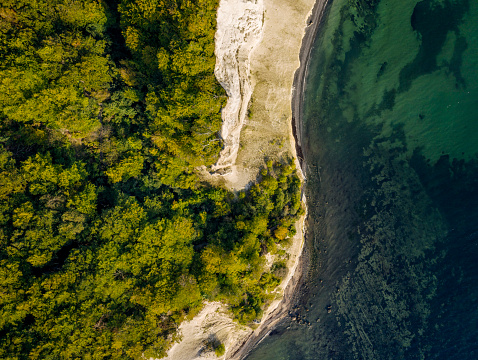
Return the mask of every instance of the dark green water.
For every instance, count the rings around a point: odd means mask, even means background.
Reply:
[[[307,193],[309,209],[308,237],[305,251],[310,265],[290,316],[248,356],[247,360],[356,359],[478,359],[478,0],[335,0],[328,8],[311,56],[303,116],[303,150],[307,160]]]

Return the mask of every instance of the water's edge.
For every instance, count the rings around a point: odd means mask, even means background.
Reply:
[[[323,16],[327,7],[334,0],[316,0],[312,11],[307,23],[308,25],[305,31],[299,55],[300,65],[294,75],[292,98],[291,107],[292,105],[292,129],[295,142],[296,152],[305,180],[307,175],[304,155],[302,149],[302,108],[306,81],[311,51],[318,31],[324,18]]]

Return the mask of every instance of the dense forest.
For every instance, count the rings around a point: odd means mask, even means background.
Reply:
[[[177,330],[180,322],[196,313],[205,299],[226,302],[239,323],[249,323],[262,316],[262,310],[284,274],[287,241],[294,232],[294,224],[301,213],[300,186],[292,161],[267,162],[255,186],[236,194],[203,182],[196,169],[213,165],[223,144],[220,139],[221,111],[227,96],[214,77],[214,40],[217,0],[0,0],[0,359],[134,359],[164,356],[172,343],[181,337]],[[265,253],[277,254],[275,265],[265,271]]]

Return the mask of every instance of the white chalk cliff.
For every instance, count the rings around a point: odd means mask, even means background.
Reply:
[[[262,40],[264,9],[263,0],[221,0],[217,13],[217,29],[215,39],[215,48],[216,60],[215,75],[222,87],[226,90],[228,98],[227,104],[222,111],[223,123],[220,136],[224,139],[224,147],[217,162],[212,170],[220,174],[234,176],[234,166],[239,148],[241,130],[245,122],[248,106],[253,89],[250,80],[250,59],[255,46]]]
[[[262,38],[264,9],[263,0],[221,0],[217,13],[217,27],[215,37],[215,50],[216,58],[215,75],[220,84],[226,91],[228,98],[227,104],[222,110],[222,121],[221,136],[224,141],[224,147],[217,162],[212,169],[216,174],[231,177],[235,177],[235,163],[239,148],[241,130],[245,122],[248,105],[253,90],[250,80],[250,58],[253,50]],[[251,329],[239,325],[233,321],[225,306],[216,302],[206,304],[204,308],[193,320],[181,324],[180,329],[184,339],[172,347],[168,353],[166,360],[216,359],[214,353],[204,351],[205,344],[211,335],[217,336],[226,347],[226,357],[230,350],[239,344],[251,333]]]

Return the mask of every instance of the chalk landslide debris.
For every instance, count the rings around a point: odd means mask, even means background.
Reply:
[[[250,79],[251,67],[250,59],[253,51],[262,38],[263,30],[264,5],[262,0],[253,1],[233,0],[221,0],[217,14],[217,30],[215,38],[215,49],[216,59],[215,74],[218,81],[226,91],[228,98],[227,104],[222,110],[222,117],[223,121],[221,135],[224,141],[224,147],[217,162],[212,170],[221,175],[227,175],[236,172],[234,167],[239,149],[241,131],[246,119],[247,109],[253,90]]]

